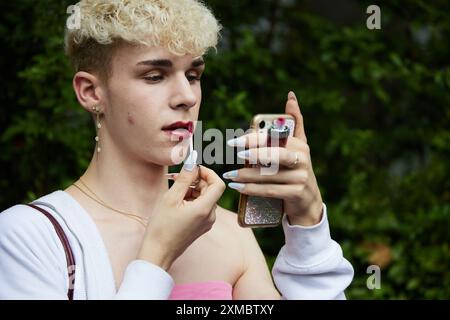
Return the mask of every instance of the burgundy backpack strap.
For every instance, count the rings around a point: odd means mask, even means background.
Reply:
[[[73,285],[75,282],[75,267],[76,265],[73,253],[69,242],[64,231],[56,219],[47,211],[35,205],[31,204],[25,204],[39,211],[47,217],[53,225],[56,232],[63,246],[65,252],[67,264],[68,275],[69,283],[69,287],[67,295],[69,300],[73,300]]]

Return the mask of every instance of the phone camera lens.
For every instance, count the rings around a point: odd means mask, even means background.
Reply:
[[[265,121],[261,121],[259,124],[259,128],[262,129],[266,128],[265,127]]]

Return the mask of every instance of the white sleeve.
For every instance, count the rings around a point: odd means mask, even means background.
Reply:
[[[174,286],[174,282],[171,276],[164,270],[158,266],[144,260],[134,260],[128,265],[124,275],[122,283],[115,298],[115,299],[126,300],[164,300],[168,299]]]
[[[24,299],[28,300],[68,300],[67,294],[69,282],[65,252],[60,240],[57,235],[53,226],[47,217],[31,208],[21,205],[16,205],[0,213],[0,300]],[[142,260],[135,260],[130,263],[125,272],[122,283],[116,295],[112,296],[111,299],[168,299],[174,285],[173,280],[169,274],[158,266]]]
[[[322,220],[316,225],[308,227],[294,225],[290,225],[285,215],[283,218],[282,223],[285,236],[285,245],[281,248],[274,265],[272,272],[275,284],[282,295],[282,299],[303,299],[345,299],[344,289],[350,284],[353,278],[354,271],[352,266],[343,256],[342,250],[338,243],[331,239],[327,215],[327,209],[324,203]]]

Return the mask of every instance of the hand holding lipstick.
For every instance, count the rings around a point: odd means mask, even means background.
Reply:
[[[215,172],[205,167],[196,166],[197,152],[193,150],[189,156],[171,188],[163,195],[155,206],[150,217],[142,247],[138,258],[145,260],[160,266],[167,271],[174,261],[199,237],[211,229],[215,221],[215,214],[216,204],[224,191],[226,185]],[[189,188],[195,180],[199,180],[195,189]]]

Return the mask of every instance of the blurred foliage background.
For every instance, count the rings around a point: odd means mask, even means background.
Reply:
[[[253,113],[283,113],[288,90],[294,90],[301,104],[315,172],[329,212],[333,237],[342,245],[345,255],[355,267],[355,279],[346,292],[349,299],[450,299],[449,244],[450,200],[450,71],[449,67],[450,11],[449,1],[380,1],[382,30],[366,29],[366,7],[377,2],[359,1],[242,0],[236,1],[206,0],[224,27],[217,54],[213,52],[207,57],[207,67],[203,83],[203,101],[200,118],[204,121],[204,128],[246,128]],[[85,171],[94,148],[94,128],[91,118],[78,106],[71,85],[72,73],[62,49],[66,10],[71,1],[41,0],[18,0],[0,3],[1,74],[0,113],[0,166],[0,208],[4,209],[16,203],[28,201],[69,185]],[[281,228],[254,230],[271,266],[284,240]],[[366,288],[367,268],[371,263],[381,266],[381,290],[370,290]],[[228,189],[221,200],[221,206],[237,211],[238,193]],[[237,166],[212,165],[220,174]]]

